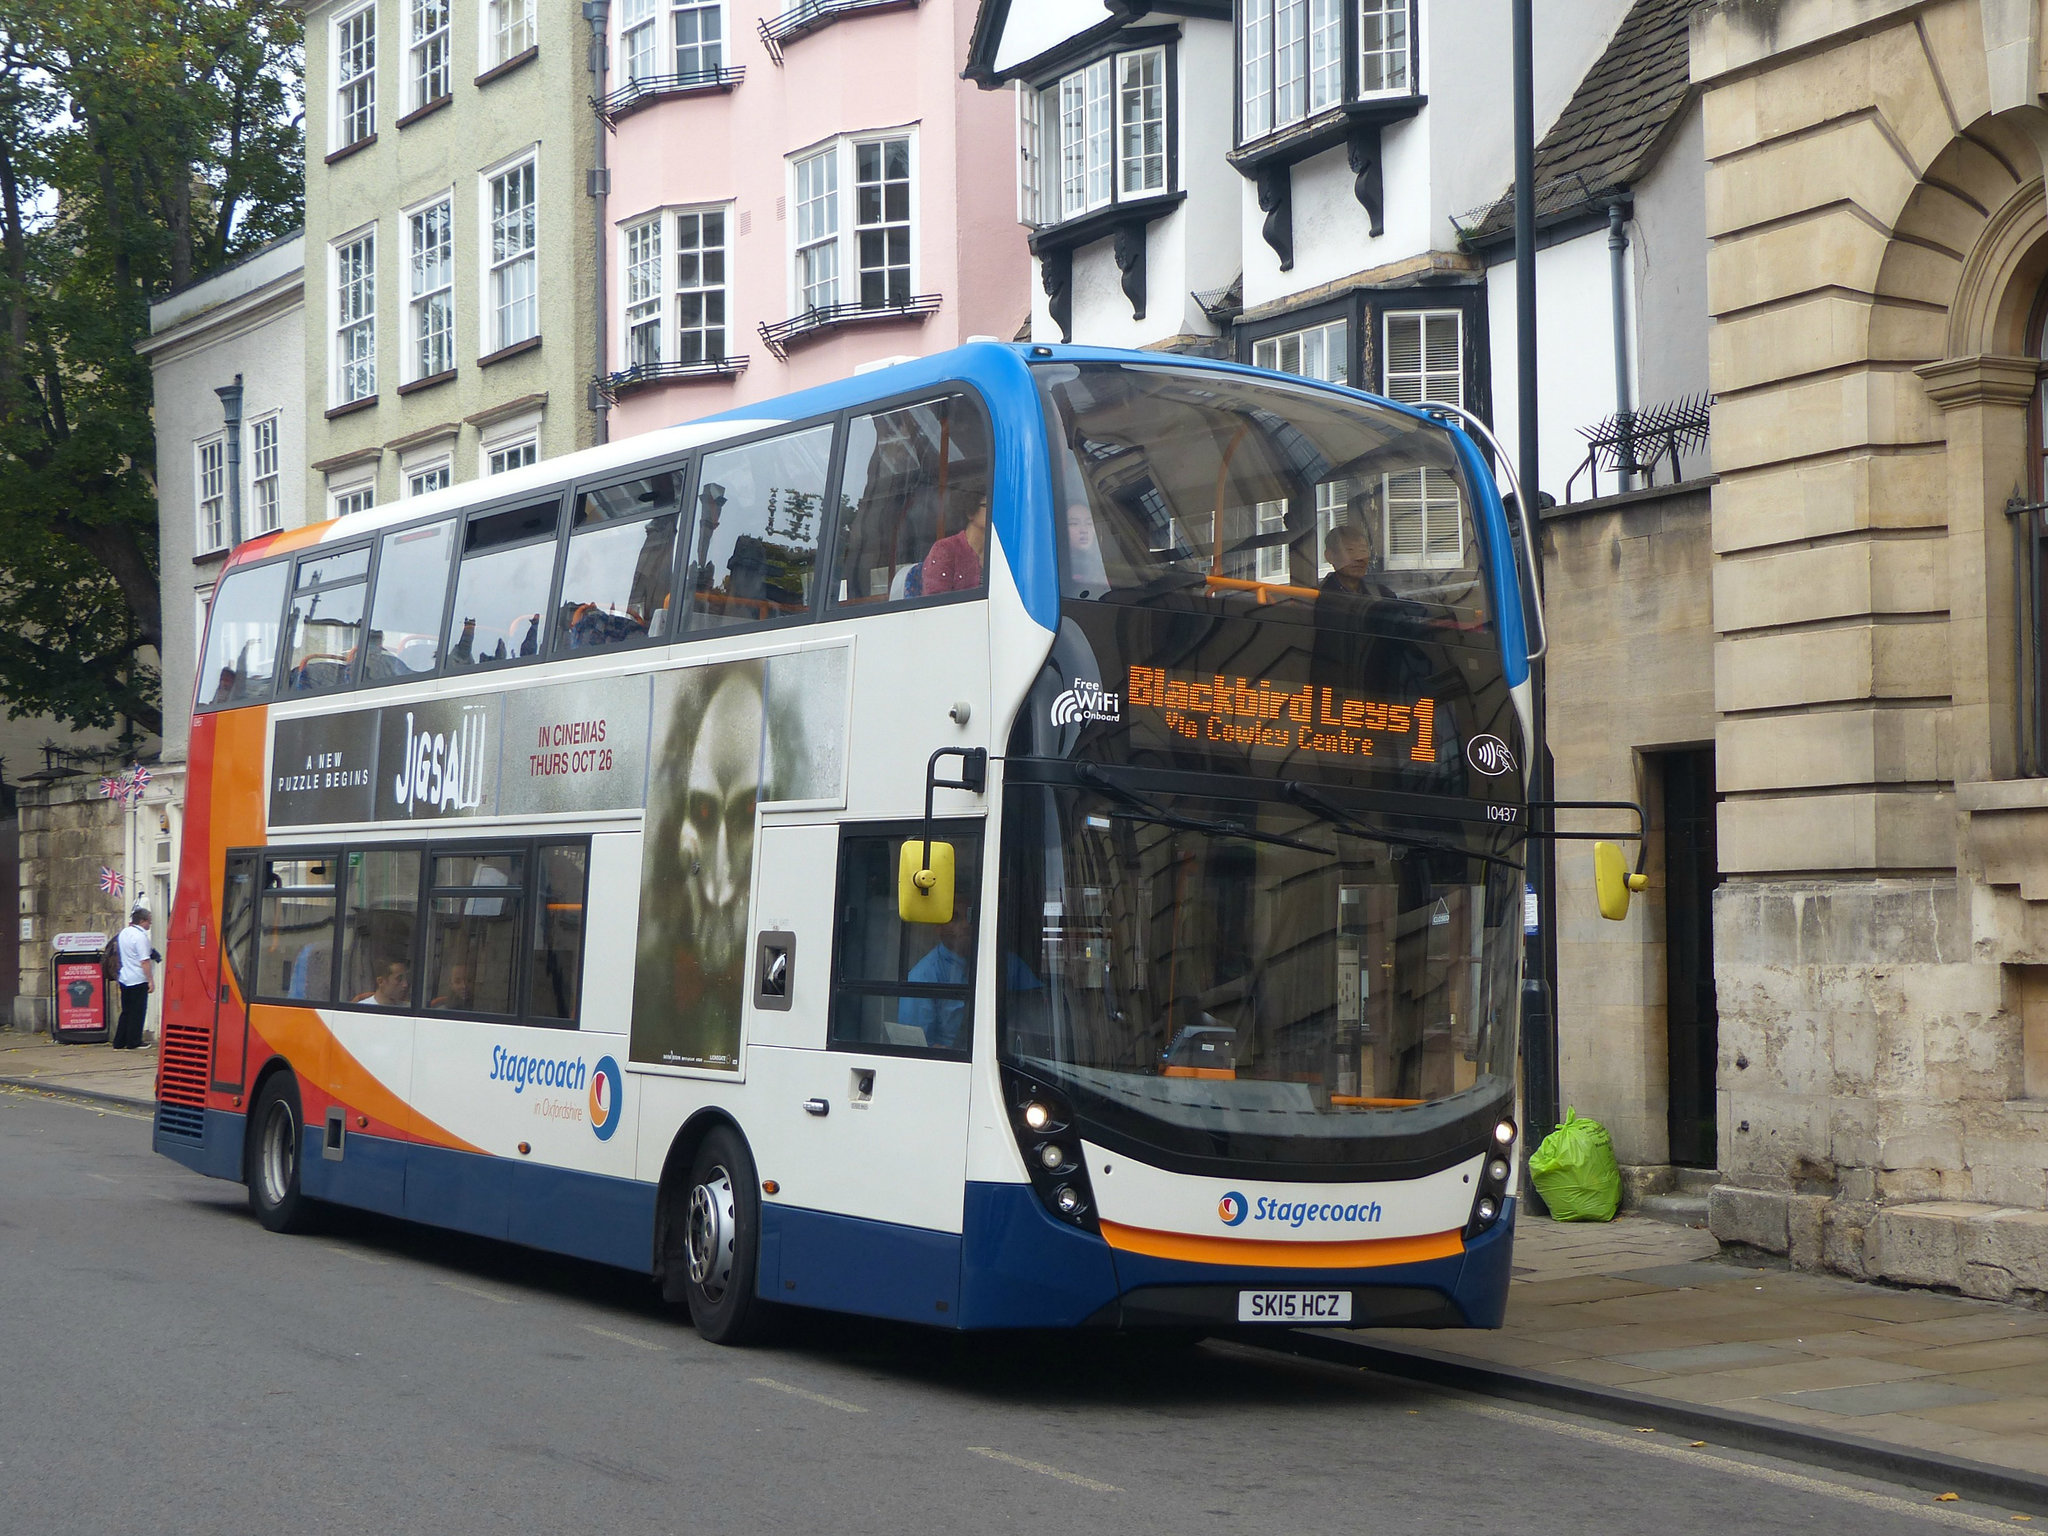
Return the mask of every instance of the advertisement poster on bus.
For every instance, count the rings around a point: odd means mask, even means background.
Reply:
[[[654,726],[658,741],[649,784],[629,1053],[636,1063],[728,1071],[738,1070],[753,842],[763,757],[766,667],[759,659],[701,666],[659,677],[654,688]]]

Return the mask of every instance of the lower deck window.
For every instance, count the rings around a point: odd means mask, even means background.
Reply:
[[[252,992],[261,1001],[464,1016],[574,1028],[578,1021],[589,852],[588,841],[577,837],[462,848],[379,845],[321,852],[233,852],[221,930],[238,960],[247,950],[249,880],[260,865]]]

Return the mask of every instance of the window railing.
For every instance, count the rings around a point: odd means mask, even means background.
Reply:
[[[779,322],[763,322],[757,327],[764,342],[779,361],[785,359],[790,345],[813,335],[844,326],[866,322],[883,322],[912,318],[919,319],[937,312],[943,299],[937,294],[912,296],[900,302],[870,305],[854,302],[811,307],[798,315]]]
[[[744,354],[692,362],[670,361],[640,364],[597,377],[593,382],[598,392],[609,404],[615,404],[621,396],[642,388],[674,380],[731,377],[746,369],[750,359]]]
[[[780,66],[782,62],[782,45],[828,25],[844,16],[861,12],[913,8],[919,0],[801,0],[798,4],[780,14],[759,20],[758,31],[774,63]]]
[[[1636,411],[1623,412],[1577,429],[1590,445],[1586,456],[1566,484],[1566,501],[1571,503],[1580,474],[1588,476],[1589,496],[1598,498],[1598,476],[1603,467],[1622,478],[1616,490],[1653,486],[1659,466],[1668,466],[1671,484],[1683,479],[1682,454],[1703,449],[1709,437],[1712,397],[1699,395]],[[1638,477],[1638,484],[1632,488],[1625,483],[1628,477]]]
[[[593,103],[599,117],[609,127],[615,127],[617,119],[651,102],[673,96],[713,91],[731,91],[744,81],[744,65],[687,73],[639,77]]]

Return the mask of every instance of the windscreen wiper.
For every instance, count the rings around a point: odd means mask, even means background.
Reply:
[[[1350,812],[1311,787],[1298,781],[1281,781],[1282,792],[1290,800],[1316,813],[1340,831],[1358,837],[1428,852],[1479,860],[1523,874],[1523,866],[1497,855],[1416,834],[1368,826],[1356,820]]]
[[[1235,822],[1186,816],[1169,810],[1117,783],[1091,764],[1075,764],[1076,777],[1122,803],[1127,809],[1113,814],[1179,829],[1248,840],[1314,853],[1324,857],[1335,857],[1335,850],[1284,835],[1265,832]]]

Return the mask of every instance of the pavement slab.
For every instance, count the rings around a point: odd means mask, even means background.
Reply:
[[[1947,1382],[1914,1379],[1886,1382],[1868,1386],[1850,1386],[1798,1391],[1779,1395],[1777,1400],[1838,1415],[1866,1418],[1882,1415],[1906,1415],[1925,1410],[1990,1400],[1993,1394]]]
[[[1606,1227],[1562,1226],[1537,1217],[1520,1222],[1506,1326],[1494,1334],[1382,1332],[1361,1336],[1530,1373],[1583,1388],[1744,1415],[1923,1454],[2048,1476],[2048,1311],[1888,1287],[1724,1257],[1710,1233],[1624,1216]]]
[[[0,1029],[0,1084],[74,1094],[153,1109],[158,1055],[154,1040],[137,1050],[116,1051],[108,1044],[61,1044],[47,1036]]]

